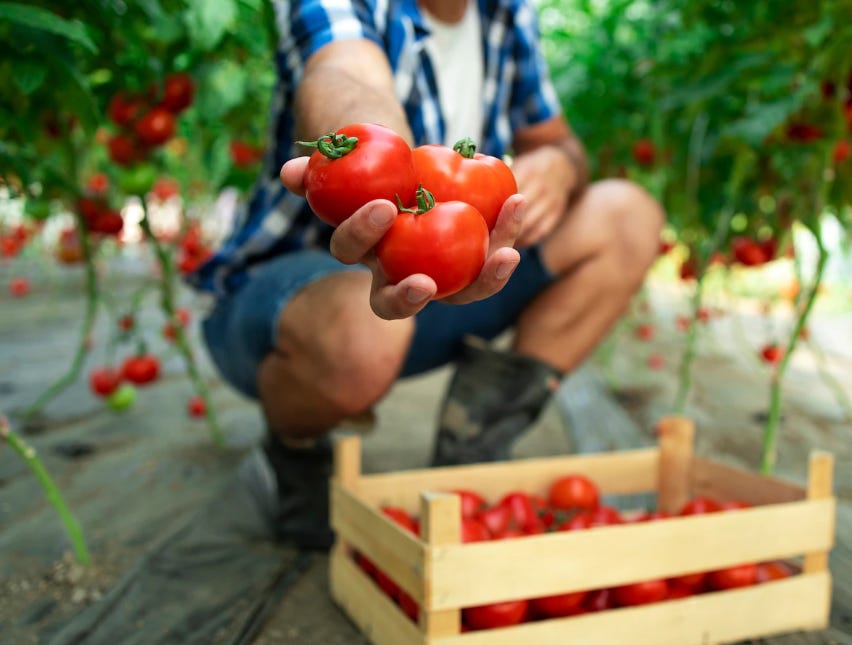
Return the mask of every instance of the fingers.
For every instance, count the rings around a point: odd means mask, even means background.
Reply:
[[[518,194],[508,198],[502,209],[494,228],[491,233],[488,255],[478,278],[470,285],[461,291],[443,300],[453,304],[463,304],[486,298],[500,291],[506,284],[520,261],[520,255],[514,247],[515,241],[523,226],[527,204],[523,196]]]
[[[388,200],[374,200],[361,208],[338,226],[331,237],[330,248],[332,255],[345,264],[354,264],[364,261],[391,225],[397,213],[397,208]]]
[[[477,280],[461,291],[442,300],[452,304],[464,304],[487,298],[501,290],[506,284],[520,261],[520,254],[516,249],[509,247],[502,247],[488,257]]]
[[[305,195],[303,180],[304,175],[309,159],[308,155],[301,157],[296,157],[285,162],[280,171],[280,177],[283,184],[289,191],[301,196]]]
[[[526,215],[527,201],[522,195],[516,194],[508,198],[503,206],[490,236],[489,247],[489,254],[503,247],[513,247],[518,236],[521,232]]]
[[[430,301],[437,291],[437,286],[433,279],[423,274],[415,274],[407,277],[395,285],[388,283],[385,277],[378,268],[374,268],[373,275],[373,282],[370,299],[371,308],[379,317],[389,320],[411,317],[419,311]]]

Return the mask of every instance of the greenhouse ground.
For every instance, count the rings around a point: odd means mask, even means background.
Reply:
[[[164,359],[165,376],[160,382],[141,391],[133,410],[118,416],[91,395],[83,377],[50,404],[38,421],[25,428],[25,437],[37,448],[85,530],[95,565],[84,569],[73,563],[60,525],[34,478],[10,449],[0,449],[0,643],[60,643],[69,626],[97,610],[147,553],[160,547],[164,539],[221,501],[220,514],[228,516],[227,491],[239,463],[261,435],[261,422],[256,406],[217,380],[200,345],[196,345],[228,441],[224,450],[212,445],[204,423],[187,418],[185,404],[192,391],[179,357],[152,339],[152,346]],[[566,379],[558,396],[534,428],[517,446],[516,457],[632,447],[650,442],[653,422],[671,406],[676,386],[676,360],[684,340],[673,319],[686,306],[682,293],[651,283],[649,312],[633,315],[653,319],[657,334],[651,342],[638,342],[626,329],[614,337],[606,369],[591,365]],[[852,315],[826,312],[810,326],[812,342],[823,350],[795,356],[786,382],[778,475],[803,483],[808,452],[816,447],[835,453],[835,490],[838,498],[837,543],[830,560],[834,581],[831,628],[824,632],[786,635],[760,641],[774,645],[852,643],[852,447],[850,421],[832,388],[839,387],[852,398]],[[711,321],[701,333],[688,412],[698,423],[697,453],[753,469],[759,458],[762,425],[768,401],[768,376],[751,351],[766,333],[766,319],[753,307],[743,306]],[[72,355],[81,313],[80,272],[27,265],[35,289],[29,297],[13,301],[3,296],[0,322],[0,410],[11,418],[64,369]],[[368,643],[329,597],[326,556],[303,557],[273,544],[253,544],[243,557],[301,571],[268,596],[256,628],[237,640],[234,624],[223,623],[206,642],[354,644]],[[427,464],[435,412],[450,371],[444,369],[398,384],[376,410],[376,425],[364,437],[364,468],[369,472],[415,468]],[[181,621],[179,597],[166,595],[169,607],[152,607],[133,624],[104,620],[103,629],[84,642],[166,643],[156,630]],[[144,270],[131,262],[110,267],[110,280],[120,287],[114,293],[128,295],[143,280]],[[140,321],[155,339],[161,324],[153,296],[143,309]],[[205,304],[185,291],[181,301],[196,313],[191,330],[197,341],[197,319]],[[652,353],[665,359],[663,370],[648,369],[647,360]],[[105,336],[111,321],[102,315],[95,339]],[[103,352],[96,339],[89,368]],[[195,642],[190,633],[173,642]],[[603,373],[613,390],[601,386]]]

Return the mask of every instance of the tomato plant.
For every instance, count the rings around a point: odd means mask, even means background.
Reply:
[[[504,202],[518,190],[512,170],[499,158],[476,152],[476,145],[472,139],[467,138],[457,141],[452,148],[436,144],[417,146],[412,152],[418,183],[430,191],[437,202],[460,201],[473,205],[485,219],[489,230],[493,229]]]
[[[437,286],[436,299],[444,298],[462,290],[477,278],[484,264],[488,250],[489,233],[482,215],[472,206],[461,201],[436,202],[428,191],[422,188],[417,190],[418,207],[414,209],[402,209],[376,247],[376,255],[379,265],[391,283],[396,283],[413,274],[424,274],[432,278]]]
[[[321,220],[336,227],[362,206],[373,200],[382,199],[406,205],[414,198],[417,182],[411,151],[405,139],[387,127],[367,123],[349,125],[319,138],[314,142],[299,142],[300,145],[316,148],[310,158],[303,179],[306,198],[312,210]]]

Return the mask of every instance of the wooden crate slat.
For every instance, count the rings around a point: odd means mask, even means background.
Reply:
[[[432,547],[427,577],[432,581],[431,594],[423,603],[432,609],[459,607],[580,590],[606,587],[691,572],[711,570],[745,562],[775,559],[829,549],[834,540],[834,498],[765,506],[751,509],[571,532],[453,546]]]
[[[380,568],[417,601],[422,603],[424,591],[422,566],[425,560],[425,547],[419,539],[397,525],[343,487],[339,482],[333,481],[331,485],[331,525],[342,540],[351,545],[373,561],[380,564]]]
[[[332,596],[374,645],[421,645],[426,643],[425,637],[416,625],[410,621],[394,602],[374,585],[343,550],[335,546],[330,557],[330,583]]]
[[[806,489],[777,478],[764,476],[739,468],[701,457],[692,457],[691,484],[693,495],[704,495],[723,500],[740,499],[753,505],[799,501],[806,497]]]
[[[698,596],[639,607],[613,610],[571,618],[529,623],[514,627],[462,634],[458,636],[429,639],[429,645],[517,645],[521,643],[534,643],[538,645],[564,645],[568,643],[587,645],[609,645],[625,643],[632,645],[712,645],[806,629],[818,629],[827,626],[831,581],[827,573],[797,576],[744,589]]]
[[[415,514],[419,509],[419,493],[427,491],[441,492],[463,487],[475,490],[491,501],[496,501],[506,493],[515,489],[545,495],[555,478],[568,473],[586,474],[597,483],[602,494],[612,495],[645,493],[656,490],[659,453],[657,447],[624,452],[541,458],[495,463],[376,474],[362,476],[358,482],[359,496],[377,506],[386,504],[399,506]]]

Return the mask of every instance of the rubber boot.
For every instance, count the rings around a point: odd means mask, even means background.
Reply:
[[[468,338],[442,404],[432,462],[432,466],[442,466],[508,460],[515,441],[535,422],[554,391],[558,388],[562,374],[552,366],[539,360],[512,352],[493,349],[480,339]]]

